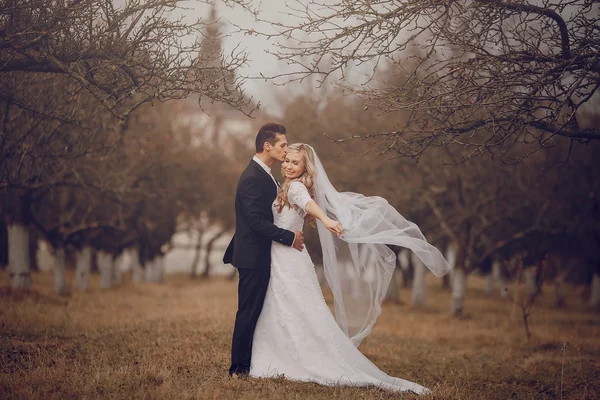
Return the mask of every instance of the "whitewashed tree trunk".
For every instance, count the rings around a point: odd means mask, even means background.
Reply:
[[[451,313],[456,316],[461,315],[464,307],[464,303],[466,288],[466,276],[465,271],[461,268],[454,269],[452,277],[452,281],[451,288],[452,292],[451,303]]]
[[[64,248],[58,248],[55,252],[54,266],[53,270],[54,274],[54,286],[56,293],[62,295],[66,295],[68,291],[67,289],[66,276],[66,253]]]
[[[118,257],[113,259],[113,284],[118,285],[122,284],[122,270],[123,256],[122,254]]]
[[[92,250],[88,245],[82,249],[76,252],[76,262],[75,283],[76,287],[81,290],[87,290],[89,286],[89,282],[91,273]]]
[[[412,293],[412,307],[424,307],[426,302],[426,267],[420,259],[413,253],[412,256],[412,262],[414,270],[413,278]]]
[[[590,306],[595,310],[600,311],[600,274],[596,273],[593,275],[591,287]]]
[[[111,255],[104,251],[100,250],[97,254],[97,260],[98,268],[100,272],[100,287],[103,289],[108,289],[112,287],[113,279],[113,271],[114,273],[113,264],[113,260]]]
[[[485,276],[485,284],[484,291],[487,296],[491,296],[493,291],[493,277],[491,273],[490,273]]]
[[[450,266],[450,270],[448,274],[443,277],[443,282],[451,288],[452,283],[453,279],[453,274],[456,264],[457,254],[457,250],[455,245],[450,242],[446,248],[444,256],[448,262]]]
[[[532,300],[535,296],[537,291],[536,278],[536,271],[534,267],[530,267],[525,269],[523,273],[524,275],[526,293],[527,299]]]
[[[164,269],[164,257],[160,256],[159,255],[156,259],[155,269],[156,267],[155,275],[157,284],[158,283],[164,283],[164,274],[165,276]]]
[[[134,248],[131,252],[131,264],[132,282],[137,283],[144,281],[144,269],[141,264],[139,258],[139,252],[137,248]]]
[[[144,268],[145,281],[151,283],[156,282],[156,267],[155,269],[156,258],[153,258],[147,262]]]
[[[492,263],[492,270],[491,274],[493,278],[494,281],[496,281],[499,291],[500,294],[502,298],[506,298],[508,296],[507,289],[502,280],[501,271],[501,265],[500,261],[496,260]]]
[[[144,281],[147,282],[152,282],[153,262],[153,260],[147,260],[144,266]]]
[[[27,227],[21,224],[8,224],[7,228],[8,234],[8,267],[11,284],[12,289],[31,289],[31,277],[29,251],[29,231]]]
[[[398,278],[398,268],[395,268],[393,271],[390,283],[386,293],[385,299],[384,300],[390,301],[396,304],[400,304],[399,294],[399,290],[398,285],[399,287]]]

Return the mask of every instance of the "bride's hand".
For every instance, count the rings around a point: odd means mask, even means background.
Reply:
[[[331,232],[338,235],[339,236],[343,234],[344,230],[342,226],[338,221],[328,218],[323,222],[325,226],[330,232]]]

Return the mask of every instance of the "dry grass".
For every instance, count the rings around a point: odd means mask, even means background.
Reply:
[[[5,273],[0,282],[0,321],[1,337],[0,398],[33,398],[37,399],[98,398],[220,399],[225,398],[263,399],[363,399],[414,398],[371,388],[331,388],[282,380],[232,379],[227,376],[231,333],[236,305],[236,283],[218,279],[210,281],[191,281],[184,277],[170,277],[164,285],[126,283],[118,289],[101,291],[96,280],[91,291],[64,297],[53,294],[50,274],[35,274],[33,292],[26,294],[11,292]],[[489,299],[482,294],[482,281],[471,276],[466,309],[469,315],[459,321],[449,316],[449,294],[439,289],[439,281],[429,281],[428,310],[413,311],[406,305],[387,305],[373,333],[360,348],[381,369],[392,375],[415,381],[433,389],[430,398],[443,399],[593,399],[600,394],[600,316],[587,311],[579,296],[573,294],[567,308],[561,311],[552,309],[549,289],[540,297],[531,317],[533,339],[527,343],[517,309],[497,298]]]

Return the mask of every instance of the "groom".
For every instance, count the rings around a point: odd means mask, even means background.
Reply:
[[[248,374],[250,369],[253,338],[255,328],[262,309],[270,277],[271,251],[271,242],[275,241],[295,248],[301,251],[303,247],[303,235],[301,231],[293,232],[276,227],[273,223],[272,204],[276,197],[279,185],[270,172],[275,161],[283,162],[287,151],[286,129],[283,125],[268,123],[261,127],[256,138],[256,153],[249,165],[241,175],[238,182],[235,203],[236,231],[224,255],[223,262],[232,264],[239,271],[238,298],[238,306],[232,340],[232,357],[229,375],[237,374],[242,375]]]

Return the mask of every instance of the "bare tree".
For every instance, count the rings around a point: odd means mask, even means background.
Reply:
[[[339,140],[351,138],[378,138],[382,144],[380,152],[397,152],[400,156],[417,157],[433,145],[456,145],[464,147],[458,159],[488,152],[511,161],[521,159],[532,151],[552,146],[558,137],[581,142],[600,139],[600,129],[587,120],[597,102],[598,78],[600,71],[600,15],[598,3],[592,0],[505,1],[501,0],[448,1],[348,0],[337,2],[298,1],[290,8],[293,24],[271,21],[281,32],[276,37],[284,38],[275,54],[279,59],[296,66],[296,70],[277,77],[299,80],[316,74],[322,82],[329,77],[345,77],[364,64],[373,69],[364,84],[351,89],[365,100],[365,108],[376,105],[383,113],[400,112],[405,120],[394,130],[351,134]],[[525,144],[527,151],[514,154],[510,151],[515,144]],[[388,68],[391,72],[382,77],[377,73]],[[394,73],[400,77],[391,80]]]
[[[429,241],[443,250],[446,243],[455,249],[451,312],[459,317],[463,313],[468,274],[479,269],[491,269],[494,260],[506,259],[523,252],[540,260],[547,254],[562,254],[567,258],[579,257],[592,261],[598,258],[599,207],[600,179],[593,160],[597,159],[600,142],[568,145],[562,143],[554,148],[533,154],[516,165],[506,165],[486,157],[477,157],[466,163],[451,163],[456,157],[456,149],[436,147],[430,149],[416,162],[404,159],[386,160],[371,150],[378,147],[375,140],[352,141],[339,146],[324,137],[320,132],[331,132],[336,135],[353,130],[361,132],[380,129],[402,120],[391,115],[377,118],[372,109],[364,110],[354,100],[333,94],[326,99],[308,95],[287,99],[283,122],[294,128],[300,137],[292,139],[313,144],[323,160],[331,180],[338,189],[383,196],[407,218],[417,223]],[[594,264],[581,262],[580,270]],[[307,228],[307,247],[310,232]],[[500,271],[496,262],[497,278]],[[571,158],[565,163],[568,153]]]
[[[195,95],[226,103],[242,111],[248,102],[241,90],[241,80],[236,78],[233,70],[246,62],[245,54],[237,50],[226,56],[220,48],[208,53],[203,48],[204,20],[188,22],[182,0],[133,0],[120,3],[89,0],[52,1],[45,0],[0,0],[0,146],[3,156],[0,160],[0,204],[8,228],[11,253],[10,271],[14,287],[28,287],[30,259],[24,253],[30,242],[29,229],[32,222],[52,237],[54,245],[60,248],[81,231],[97,233],[105,227],[122,232],[128,231],[125,217],[134,215],[139,198],[150,186],[138,185],[138,189],[129,190],[130,186],[144,177],[133,173],[148,173],[165,159],[152,165],[127,162],[129,155],[114,158],[113,150],[123,146],[133,112],[142,106]],[[70,199],[77,199],[77,207],[53,216],[38,208],[55,209],[55,201],[47,197],[59,192]],[[107,161],[127,168],[121,171],[99,168]],[[108,173],[104,176],[94,173],[100,169]],[[126,235],[118,235],[120,241],[127,241]],[[244,5],[244,0],[230,0]],[[97,196],[91,202],[86,196]],[[109,198],[112,205],[103,204]],[[144,151],[133,145],[135,151]],[[71,215],[79,216],[69,221]]]
[[[142,104],[155,100],[163,101],[187,97],[194,92],[241,108],[246,104],[241,94],[240,81],[231,79],[232,74],[215,73],[223,70],[232,72],[246,61],[244,52],[235,51],[225,58],[222,52],[212,53],[212,57],[223,61],[212,65],[199,58],[205,23],[201,21],[186,22],[185,16],[172,17],[185,11],[183,1],[173,0],[125,1],[120,7],[113,2],[94,0],[49,1],[45,0],[3,0],[0,4],[0,25],[2,29],[0,73],[5,87],[0,97],[9,104],[28,109],[33,112],[71,122],[85,119],[85,113],[53,113],[38,106],[35,98],[22,95],[22,86],[35,80],[36,75],[65,76],[74,86],[68,90],[73,97],[82,92],[90,93],[100,105],[122,120]],[[135,95],[135,102],[126,102]],[[228,87],[223,91],[224,80]],[[7,81],[13,81],[12,87]]]

